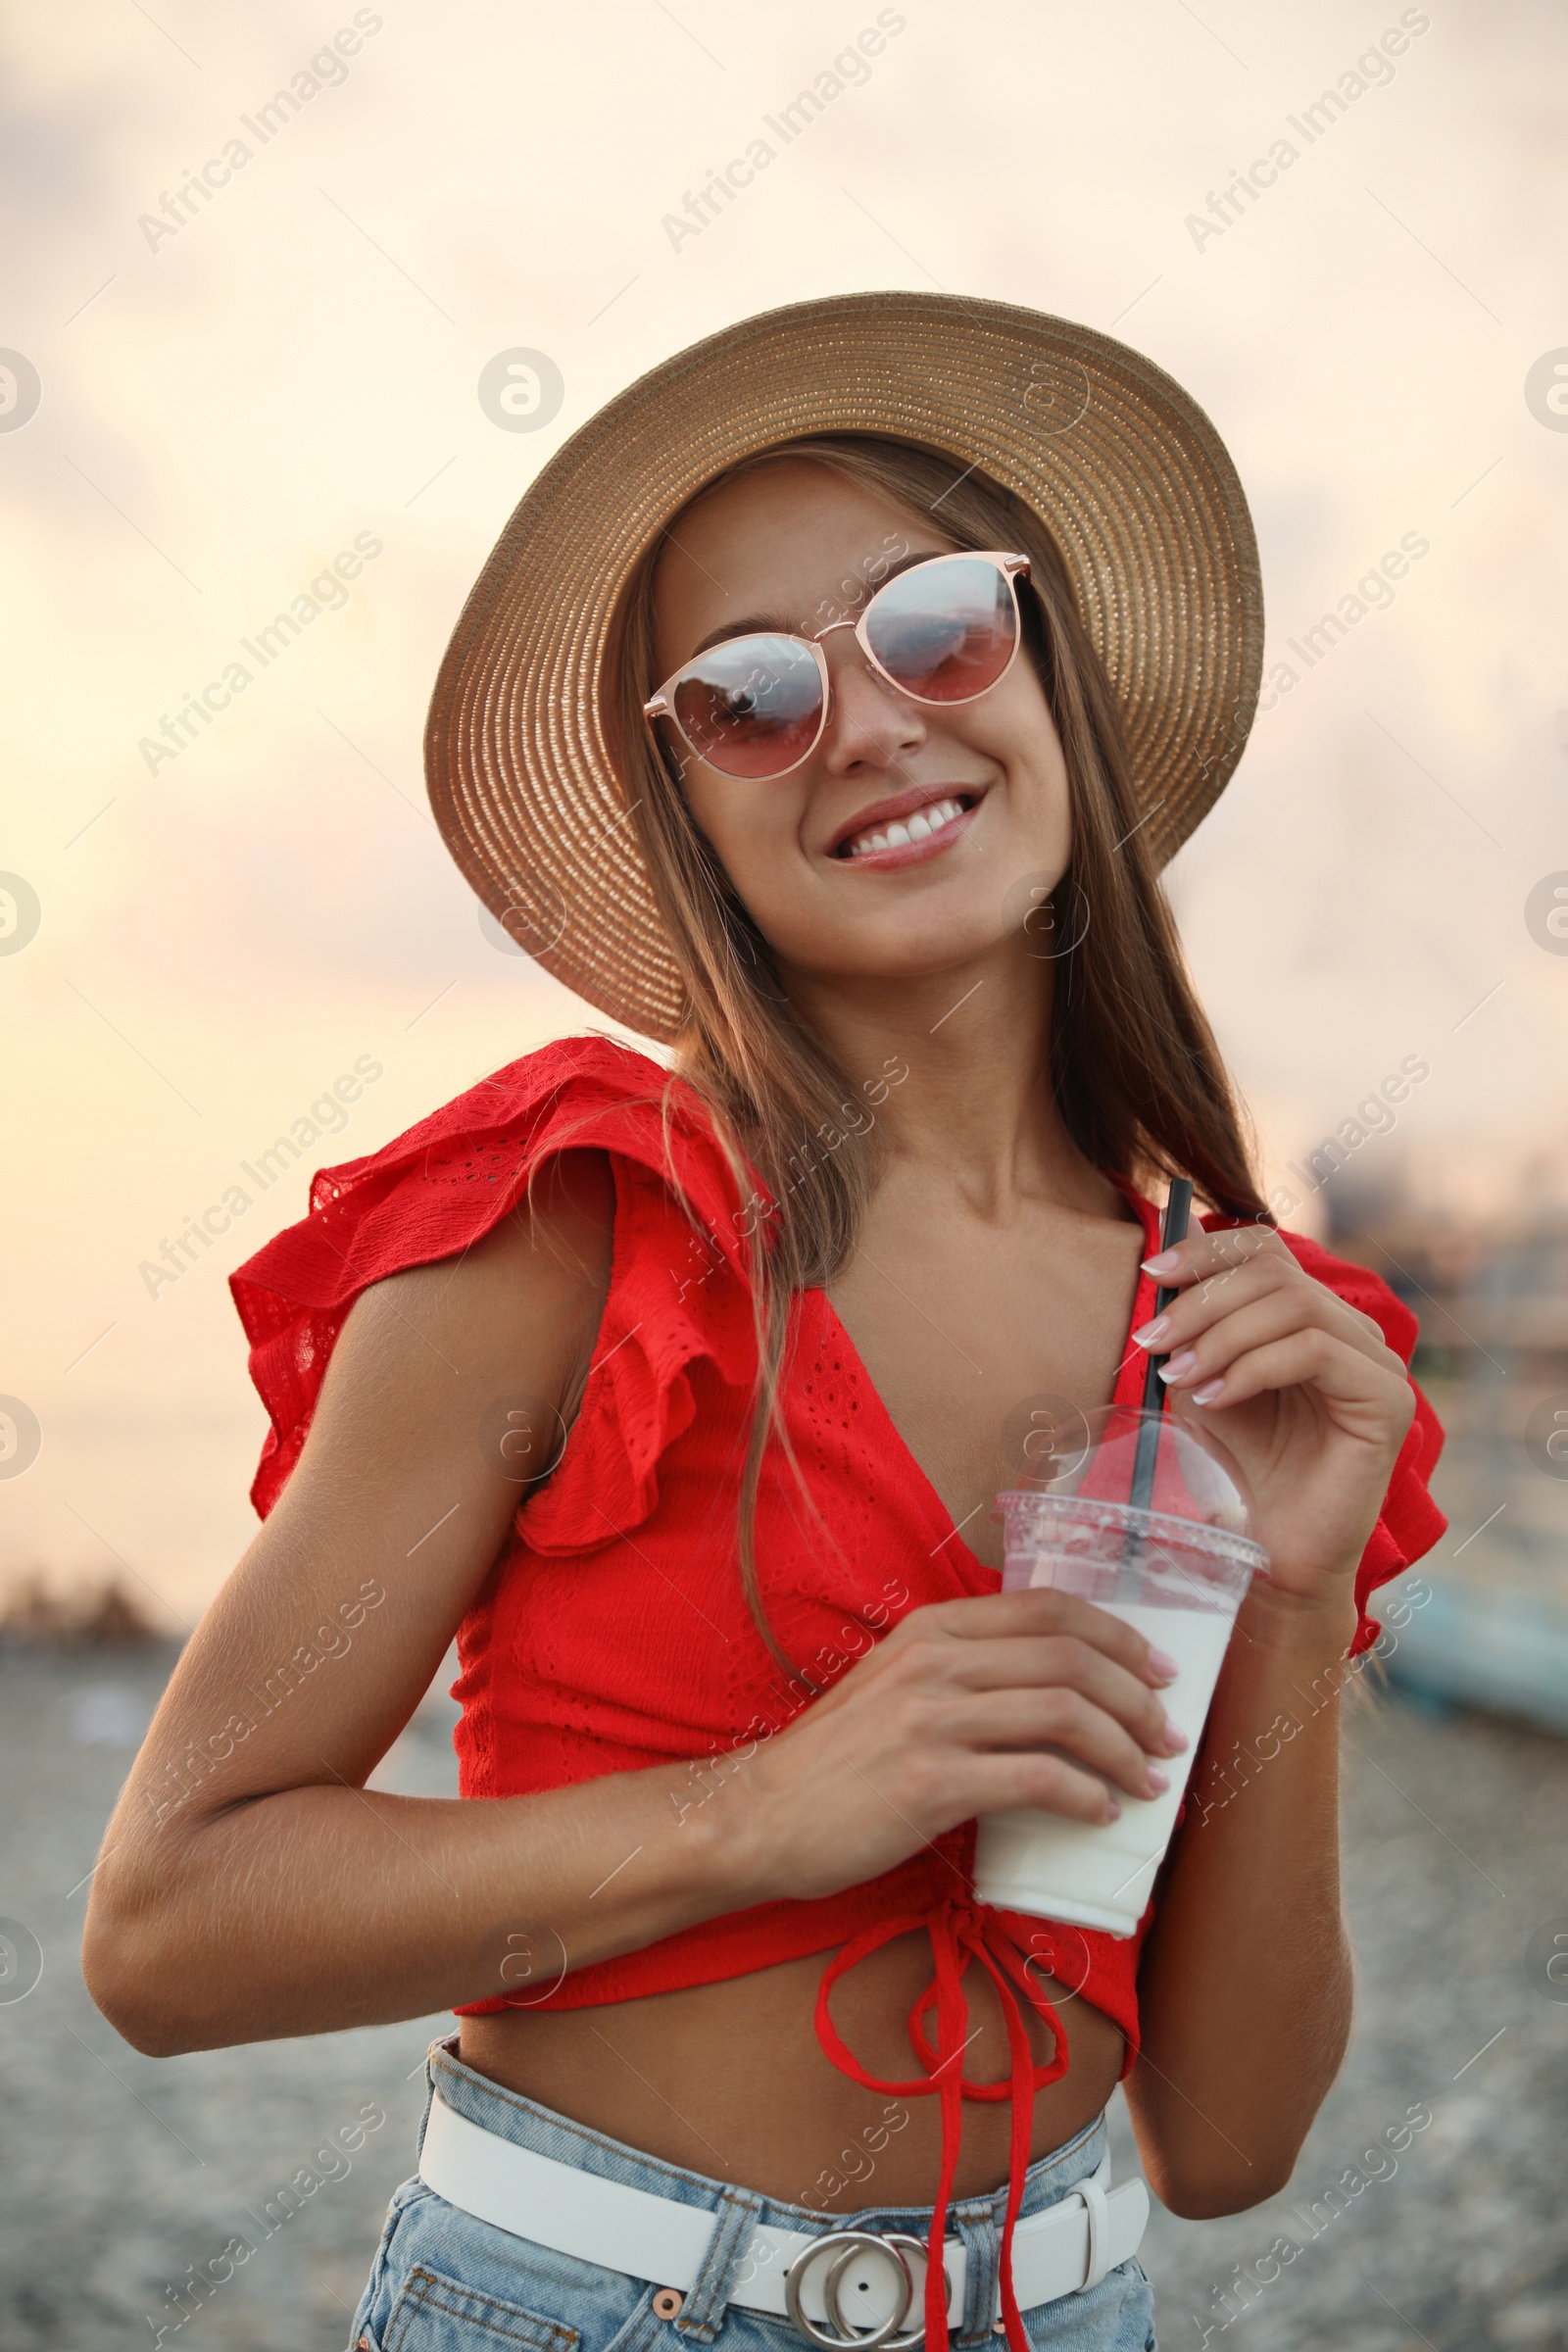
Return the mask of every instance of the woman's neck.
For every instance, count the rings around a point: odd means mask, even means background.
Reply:
[[[785,988],[798,1016],[809,1022],[858,1091],[884,1080],[890,1060],[907,1064],[908,1078],[892,1081],[875,1112],[894,1158],[941,1195],[959,1196],[974,1214],[1004,1220],[1015,1201],[1042,1197],[1089,1211],[1107,1210],[1109,1188],[1068,1136],[1050,1080],[1054,963],[1029,956],[1008,940],[988,956],[942,973],[880,979],[785,973]]]

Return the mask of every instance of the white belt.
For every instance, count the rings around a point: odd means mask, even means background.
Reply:
[[[438,2097],[431,2103],[419,2164],[420,2178],[435,2193],[483,2222],[559,2252],[657,2284],[655,2311],[671,2320],[700,2279],[719,2215],[594,2175],[511,2142],[461,2116]],[[836,2352],[893,2352],[921,2340],[925,2262],[923,2241],[901,2233],[843,2230],[814,2234],[757,2225],[736,2265],[727,2299],[745,2308],[792,2320],[808,2341]],[[1093,2177],[1074,2184],[1057,2203],[1019,2222],[1013,2238],[1013,2277],[1019,2308],[1028,2309],[1090,2286],[1137,2251],[1147,2221],[1149,2201],[1144,2181],[1135,2178],[1107,2194],[1108,2157]],[[951,2237],[945,2247],[950,2325],[960,2322],[964,2309],[967,2248]]]

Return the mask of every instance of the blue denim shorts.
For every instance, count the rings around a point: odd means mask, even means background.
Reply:
[[[736,2228],[717,2228],[708,2266],[674,2320],[662,2320],[652,2308],[656,2284],[536,2245],[456,2208],[415,2177],[396,2190],[349,2343],[370,2352],[683,2352],[716,2344],[721,2352],[806,2352],[791,2323],[728,2302],[728,2281],[741,2254],[740,2231],[760,2223],[815,2235],[850,2227],[929,2235],[932,2207],[874,2207],[833,2216],[760,2196],[648,2156],[503,2088],[461,2063],[454,2039],[432,2044],[428,2067],[430,2093],[467,2120],[522,2147],[586,2169],[655,2194],[734,2218]],[[1135,2258],[1110,2271],[1096,2286],[1023,2312],[1032,2352],[1153,2352],[1152,2299],[1147,2274]],[[1005,2352],[1005,2340],[991,2331],[1005,2188],[952,2204],[948,2229],[968,2247],[966,2310],[952,2342],[969,2352]],[[1024,2216],[1051,2205],[1098,2168],[1105,2150],[1102,2115],[1070,2141],[1029,2166],[1022,2204]]]

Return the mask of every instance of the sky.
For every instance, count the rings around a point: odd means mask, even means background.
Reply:
[[[1435,1210],[1477,1216],[1562,1195],[1568,955],[1548,919],[1568,871],[1568,683],[1563,657],[1568,337],[1560,224],[1568,211],[1568,19],[1545,5],[1262,7],[1253,0],[1113,0],[1105,8],[807,0],[786,18],[714,0],[615,0],[590,13],[449,5],[223,11],[189,0],[87,0],[13,16],[0,36],[6,287],[0,318],[0,486],[8,741],[0,798],[0,1042],[6,1076],[0,1390],[22,1451],[0,1461],[0,1573],[123,1574],[171,1623],[194,1616],[250,1533],[246,1488],[263,1430],[224,1276],[303,1207],[309,1169],[371,1151],[482,1073],[599,1017],[484,928],[424,807],[419,743],[430,683],[467,586],[536,471],[606,398],[688,343],[749,314],[822,293],[896,286],[993,297],[1082,320],[1149,353],[1208,410],[1249,490],[1262,553],[1271,685],[1238,776],[1168,873],[1196,979],[1254,1119],[1271,1186],[1402,1064],[1426,1069],[1355,1165],[1404,1177]],[[324,1132],[176,1284],[138,1271],[298,1119]],[[313,581],[317,617],[173,758],[144,747]],[[560,408],[530,430],[506,429],[480,396],[488,364],[523,349],[559,373]],[[787,145],[763,126],[871,28],[884,45]],[[696,231],[679,220],[691,194],[760,136],[776,153],[732,205]],[[1347,599],[1365,610],[1314,660],[1302,635]],[[1402,549],[1388,594],[1356,586]],[[311,1122],[341,1077],[360,1092]]]

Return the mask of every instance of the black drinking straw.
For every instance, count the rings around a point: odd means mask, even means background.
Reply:
[[[1160,1429],[1158,1421],[1146,1421],[1140,1425],[1133,1474],[1131,1500],[1133,1506],[1148,1511],[1152,1503]],[[1169,1250],[1186,1237],[1193,1199],[1192,1181],[1177,1177],[1171,1181],[1161,1231],[1161,1250]],[[1168,1360],[1166,1354],[1150,1354],[1143,1397],[1144,1412],[1163,1415],[1166,1396],[1165,1384],[1159,1380],[1159,1368]],[[1163,1313],[1179,1294],[1172,1288],[1161,1288],[1156,1292],[1155,1315]]]

